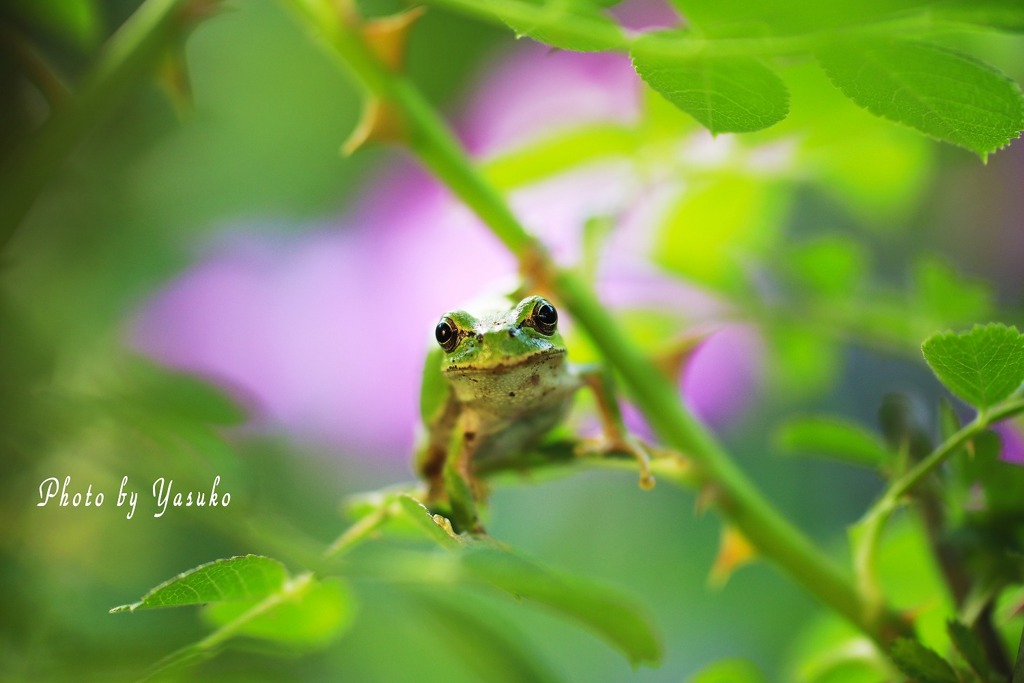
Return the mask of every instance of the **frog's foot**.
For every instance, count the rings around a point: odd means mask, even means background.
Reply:
[[[655,486],[655,481],[650,468],[650,462],[652,458],[651,448],[639,440],[627,434],[607,434],[602,436],[580,441],[576,449],[576,454],[583,457],[592,456],[605,457],[615,455],[625,455],[633,458],[637,461],[639,468],[639,484],[642,489],[649,490]]]
[[[479,517],[467,518],[463,512],[457,511],[447,502],[439,502],[433,505],[424,505],[432,517],[434,522],[454,538],[458,539],[465,535],[476,539],[489,537],[487,532]]]

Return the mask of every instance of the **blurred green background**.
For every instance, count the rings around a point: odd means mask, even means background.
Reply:
[[[127,333],[140,306],[191,265],[226,228],[300,236],[345,213],[401,153],[374,147],[346,159],[337,150],[357,121],[361,94],[276,2],[253,0],[201,22],[185,47],[194,104],[180,113],[154,80],[135,86],[62,165],[20,226],[0,264],[0,675],[5,680],[114,680],[135,678],[160,657],[207,632],[193,609],[106,615],[175,573],[215,558],[255,552],[279,557],[293,568],[345,528],[339,505],[346,495],[411,478],[402,453],[372,458],[289,434],[239,427],[245,414],[214,389],[137,357]],[[937,388],[913,346],[935,326],[991,318],[1020,325],[1024,154],[1019,143],[982,163],[964,151],[938,145],[822,95],[820,79],[798,63],[783,72],[794,91],[793,117],[777,127],[737,142],[756,152],[712,173],[683,169],[696,192],[685,216],[708,225],[732,221],[741,228],[692,244],[685,259],[662,251],[662,265],[715,294],[744,300],[728,274],[696,268],[738,248],[792,292],[821,284],[811,298],[736,314],[764,327],[764,381],[752,406],[720,428],[724,441],[767,495],[824,546],[844,555],[844,532],[880,489],[878,478],[840,464],[779,456],[771,436],[786,417],[808,411],[843,414],[871,426],[886,393],[904,392],[929,422]],[[643,493],[631,473],[586,471],[564,477],[495,488],[489,515],[489,533],[549,564],[607,582],[638,598],[663,632],[666,657],[660,669],[634,669],[594,635],[538,609],[485,591],[449,588],[428,595],[359,574],[352,579],[357,609],[351,628],[328,649],[281,657],[243,641],[181,679],[420,681],[501,680],[465,630],[429,600],[470,611],[534,654],[562,681],[679,681],[720,657],[749,657],[773,680],[788,680],[801,643],[825,616],[802,590],[765,563],[742,568],[722,587],[708,586],[721,528],[715,516],[695,514],[694,497],[664,485]],[[511,32],[432,8],[414,32],[408,59],[410,77],[442,111],[455,115],[490,64],[517,48]],[[78,29],[21,7],[10,24],[32,36],[72,82],[85,70],[103,40],[135,7],[125,1],[97,4]],[[157,476],[172,478],[184,489],[205,491],[216,474],[233,497],[228,509],[177,509],[156,520],[142,506],[131,521],[113,504],[118,481],[126,475],[142,489]],[[4,151],[21,141],[46,108],[13,61],[4,61]],[[108,495],[100,509],[37,507],[40,481],[67,475]],[[988,34],[950,36],[1021,82],[1024,65],[1019,39]],[[779,173],[753,173],[758,146],[794,139],[799,151]],[[929,562],[921,556],[894,563],[894,573],[911,573],[925,596]],[[834,265],[852,259],[858,285],[847,289]],[[822,235],[838,239],[838,262],[814,248]],[[693,123],[666,113],[658,124],[692,132]],[[943,265],[931,280],[913,265],[925,257]],[[388,363],[371,355],[351,362]],[[374,291],[339,294],[373,299]]]

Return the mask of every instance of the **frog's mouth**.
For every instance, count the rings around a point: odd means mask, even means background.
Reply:
[[[461,374],[488,374],[508,372],[524,367],[535,366],[546,361],[562,361],[567,353],[564,349],[552,348],[539,351],[526,356],[518,357],[513,360],[503,361],[487,364],[465,363],[452,363],[444,369],[444,373]]]

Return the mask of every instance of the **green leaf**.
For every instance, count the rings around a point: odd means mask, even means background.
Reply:
[[[465,549],[460,555],[459,566],[469,577],[493,585],[524,599],[535,601],[567,616],[577,619],[600,635],[627,656],[633,664],[657,664],[662,656],[662,649],[654,628],[646,615],[631,601],[605,586],[549,569],[511,552],[488,546],[482,545]]]
[[[519,37],[526,36],[543,43],[566,50],[582,52],[592,52],[608,50],[620,46],[624,38],[619,25],[607,15],[594,3],[583,0],[518,0],[513,2],[499,3],[489,6],[488,10],[507,24]]]
[[[947,624],[948,633],[953,644],[964,660],[983,681],[990,681],[992,673],[987,661],[982,644],[976,633],[960,622],[951,620]]]
[[[242,619],[232,633],[272,641],[298,648],[315,648],[325,646],[337,638],[351,623],[354,610],[350,591],[340,579],[331,578],[321,581],[311,581],[293,594],[264,610],[255,609],[256,614],[247,619]],[[256,600],[222,602],[209,605],[203,612],[204,618],[214,626],[223,627],[231,624],[259,606],[264,599]]]
[[[733,132],[749,132],[766,128],[784,119],[789,111],[789,96],[785,85],[773,70],[753,58],[739,57],[675,56],[653,49],[653,45],[664,44],[666,32],[638,39],[634,44],[631,53],[634,68],[644,81],[665,98],[692,116],[713,134]]]
[[[718,36],[751,36],[762,37],[766,34],[797,34],[856,25],[880,20],[931,4],[926,0],[859,0],[855,2],[809,2],[805,0],[773,0],[769,2],[752,2],[748,0],[672,0],[687,20],[707,34]]]
[[[279,591],[287,580],[287,572],[280,562],[264,556],[248,555],[213,561],[191,569],[159,585],[146,594],[139,602],[118,606],[109,611],[113,613],[160,607],[183,606],[233,600],[258,599]]]
[[[1024,382],[1024,339],[1015,328],[996,323],[975,327],[971,331],[958,334],[950,333],[933,335],[922,344],[922,351],[926,361],[945,386],[956,395],[970,404],[981,409],[989,407],[1011,395]]]
[[[901,514],[897,512],[888,519],[873,551],[873,562],[881,596],[889,596],[893,608],[899,612],[913,613],[915,630],[919,637],[926,642],[941,643],[945,641],[945,622],[955,609],[931,547],[928,534],[921,519],[913,514]]]
[[[185,666],[192,666],[215,655],[226,642],[239,635],[249,636],[292,648],[305,648],[322,647],[338,636],[350,624],[352,609],[348,592],[343,583],[333,579],[318,583],[310,572],[285,581],[261,597],[210,604],[204,612],[206,619],[219,627],[205,637],[178,650],[161,660],[150,672],[150,676]]]
[[[787,453],[806,453],[858,465],[875,468],[883,467],[892,460],[892,455],[882,439],[865,427],[853,422],[826,416],[809,416],[791,420],[784,424],[776,433],[776,441],[779,448]]]
[[[793,279],[801,289],[809,289],[811,293],[830,298],[848,298],[854,294],[867,269],[867,257],[862,245],[852,240],[839,237],[824,237],[801,245],[788,254],[783,267],[783,275]]]
[[[793,642],[790,648],[789,664],[784,668],[788,675],[781,676],[780,680],[808,683],[877,683],[891,677],[890,668],[869,638],[834,614],[824,614],[816,618],[794,635]]]
[[[841,366],[841,360],[836,345],[823,337],[818,331],[808,327],[778,322],[768,327],[771,356],[771,362],[767,363],[771,385],[791,396],[807,397],[826,390],[833,386]]]
[[[496,618],[481,605],[460,596],[458,600],[442,600],[426,593],[414,596],[428,611],[434,628],[443,637],[458,659],[472,671],[476,679],[490,683],[519,683],[526,681],[541,683],[552,683],[563,680],[552,671],[524,634],[518,633],[511,623]]]
[[[839,43],[818,52],[817,57],[830,79],[847,97],[874,114],[909,126],[936,139],[952,143],[973,151],[983,158],[1017,138],[1024,125],[1024,100],[1018,85],[990,66],[965,55],[927,44],[904,41],[853,41]]]
[[[763,683],[766,679],[757,667],[749,661],[738,659],[729,659],[713,663],[702,670],[690,679],[690,683]]]
[[[933,651],[914,640],[906,638],[899,638],[893,644],[890,651],[893,661],[903,673],[921,683],[958,683],[958,679],[950,664]]]
[[[33,22],[53,31],[62,37],[73,41],[83,47],[91,47],[99,43],[102,26],[102,19],[94,0],[16,0],[12,3],[14,12]]]
[[[423,504],[408,495],[399,495],[398,500],[399,504],[406,517],[415,523],[423,533],[443,547],[451,547],[457,544],[456,539],[452,536],[435,521],[433,516]]]
[[[950,325],[983,319],[993,310],[993,294],[990,286],[983,281],[966,279],[947,263],[939,259],[926,257],[915,262],[913,271],[914,309],[931,317],[942,325]]]
[[[951,20],[967,22],[1013,32],[1024,32],[1024,4],[1017,0],[952,0],[944,3],[940,3],[935,6],[934,11],[937,17]]]

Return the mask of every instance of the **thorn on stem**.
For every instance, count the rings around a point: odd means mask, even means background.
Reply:
[[[715,587],[723,587],[733,572],[741,566],[750,562],[757,555],[754,547],[740,531],[731,525],[723,527],[719,551],[709,574],[709,583]]]
[[[365,103],[361,117],[356,127],[341,148],[341,153],[348,157],[367,144],[379,142],[399,142],[404,139],[404,128],[399,115],[395,109],[385,104],[375,96],[370,96]]]
[[[722,499],[722,492],[719,486],[713,483],[705,483],[699,490],[695,502],[695,515],[700,516],[710,508]]]
[[[417,7],[391,16],[366,20],[361,24],[360,29],[368,47],[379,60],[392,71],[399,72],[403,68],[409,35],[412,27],[425,11],[425,7]],[[342,147],[342,153],[348,156],[370,142],[399,142],[405,139],[405,132],[401,117],[396,109],[378,97],[371,95],[364,105],[361,118],[355,129]]]
[[[408,38],[412,27],[415,23],[425,12],[425,7],[419,6],[397,14],[386,17],[371,19],[364,22],[362,28],[364,39],[376,57],[393,71],[399,71],[403,68]]]
[[[167,95],[180,119],[187,119],[194,111],[194,101],[192,88],[184,52],[183,45],[175,44],[167,48],[159,64],[157,79],[161,87]]]

